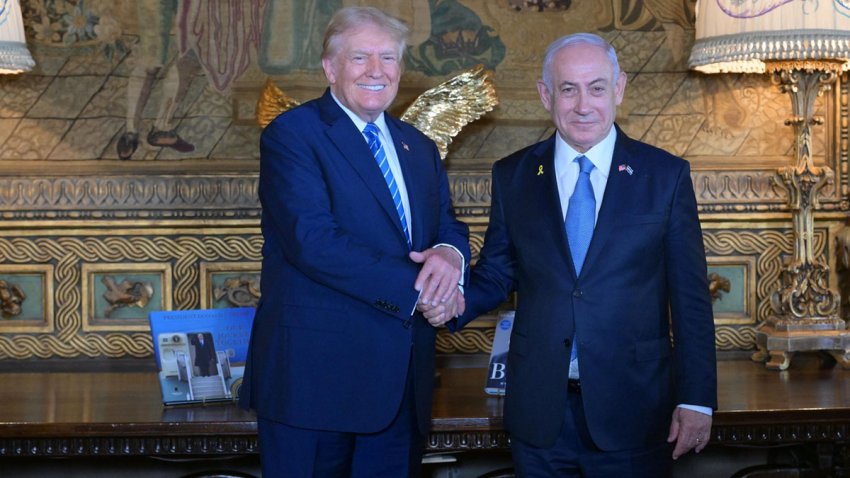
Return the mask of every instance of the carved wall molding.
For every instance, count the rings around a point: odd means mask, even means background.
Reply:
[[[184,218],[205,217],[251,218],[259,216],[260,210],[257,195],[257,174],[236,175],[195,175],[76,177],[0,177],[0,217],[7,219],[32,219],[168,217]],[[788,211],[784,191],[775,184],[775,170],[696,170],[691,173],[701,213],[758,212]],[[489,213],[491,180],[489,169],[485,171],[449,171],[449,184],[456,212],[462,218],[488,217]],[[839,176],[823,188],[821,202],[823,211],[847,210],[847,177]],[[840,171],[848,169],[847,128],[840,130],[842,140],[837,163]]]
[[[713,435],[710,442],[715,445],[765,445],[828,442],[844,442],[850,429],[850,424],[846,423],[798,424],[765,424],[733,426],[720,426],[716,425],[712,427]]]
[[[147,236],[138,234],[138,230],[107,230],[91,231],[92,237],[60,237],[61,231],[53,231],[58,237],[47,235],[43,237],[0,237],[0,264],[53,264],[55,288],[55,329],[52,333],[34,334],[0,334],[0,357],[16,359],[62,357],[147,357],[153,353],[150,333],[114,332],[86,332],[82,293],[84,277],[82,277],[83,264],[126,264],[129,270],[134,264],[168,264],[173,271],[172,300],[174,310],[186,310],[200,307],[200,262],[205,261],[259,261],[261,256],[262,238],[254,228],[247,228],[243,235],[206,233],[196,226],[188,231],[175,231],[171,234],[152,229]]]
[[[697,171],[692,174],[696,195],[699,203],[725,201],[730,202],[783,203],[787,202],[782,196],[783,191],[776,186],[774,179],[775,173],[767,171]]]
[[[471,206],[480,207],[484,206],[489,207],[491,199],[491,175],[489,170],[482,172],[475,172],[453,171],[449,173],[450,189],[454,207],[467,207]]]
[[[226,437],[199,436],[178,437],[100,438],[95,437],[73,438],[60,438],[0,439],[0,457],[46,457],[143,456],[156,455],[160,456],[201,455],[207,456],[224,455],[253,455],[259,453],[258,442],[256,435]],[[492,431],[435,431],[430,434],[426,446],[426,451],[497,450],[507,450],[511,447],[508,433],[500,429]]]
[[[123,456],[254,455],[259,452],[257,436],[253,434],[244,436],[123,437],[119,438],[100,438],[94,437],[72,438],[36,438],[22,439],[8,438],[0,439],[0,457],[62,457]],[[836,443],[835,456],[848,456],[847,445],[841,445],[850,430],[848,423],[824,423],[820,424],[761,424],[728,426],[715,424],[712,428],[711,446],[755,446],[798,445],[810,443]],[[499,450],[510,450],[510,435],[502,430],[495,429],[491,431],[432,431],[426,444],[426,451]]]
[[[784,267],[784,259],[793,255],[793,243],[792,232],[784,229],[757,229],[741,230],[727,229],[721,230],[703,229],[703,238],[707,256],[751,256],[755,258],[756,270],[755,290],[746,292],[754,294],[756,306],[755,317],[757,323],[765,320],[771,312],[770,297],[779,283],[779,276]],[[755,347],[754,325],[736,325],[716,327],[716,347],[720,350],[751,349]],[[824,261],[826,252],[829,234],[826,229],[819,228],[814,231],[813,251]]]
[[[201,262],[255,262],[261,259],[262,238],[252,229],[253,234],[189,235],[183,233],[140,235],[122,231],[94,231],[92,237],[26,237],[0,238],[0,262],[7,264],[53,264],[55,329],[51,334],[0,334],[0,356],[15,359],[83,356],[96,357],[149,356],[152,351],[151,340],[147,332],[126,332],[96,333],[83,331],[85,322],[82,306],[82,264],[127,264],[164,263],[173,264],[173,307],[178,310],[197,308],[201,302],[200,279]],[[756,265],[756,317],[758,321],[764,320],[770,312],[769,298],[776,285],[783,266],[783,259],[792,253],[791,232],[782,230],[708,230],[704,231],[705,247],[710,256],[754,256]],[[489,353],[493,338],[493,329],[470,328],[454,334],[442,332],[437,337],[437,350],[441,353]],[[721,326],[717,328],[716,343],[719,350],[752,349],[754,342],[754,324]],[[823,256],[827,245],[827,231],[819,228],[815,233],[815,251]],[[473,232],[473,240],[483,241],[482,231]]]
[[[170,217],[219,216],[232,217],[259,217],[259,204],[257,198],[257,174],[232,174],[227,176],[181,175],[148,176],[56,177],[0,177],[0,216],[6,219],[33,219],[96,218]]]
[[[510,439],[508,433],[502,430],[494,430],[492,431],[458,431],[454,432],[440,431],[432,431],[426,444],[426,451],[452,451],[475,450],[510,450]]]
[[[695,192],[700,208],[700,212],[762,212],[787,211],[787,193],[775,183],[777,174],[773,170],[743,171],[709,170],[692,171]],[[822,210],[838,210],[841,206],[836,200],[834,181],[824,186],[820,193],[823,198]]]
[[[482,353],[490,353],[495,332],[491,326],[489,329],[482,329],[466,328],[454,333],[450,333],[445,329],[440,329],[436,339],[436,348],[438,353],[461,353],[465,354]]]
[[[229,455],[258,454],[258,438],[254,435],[230,437],[224,436],[187,436],[140,437],[99,438],[95,437],[71,438],[41,438],[19,439],[6,438],[0,439],[0,457],[89,457],[96,456],[205,455]]]
[[[715,326],[715,345],[717,350],[749,350],[754,348],[756,342],[755,327],[749,326],[741,326],[737,327],[729,326]]]

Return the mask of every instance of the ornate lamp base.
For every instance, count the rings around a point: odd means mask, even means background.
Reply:
[[[828,354],[845,369],[850,369],[850,332],[845,328],[844,321],[837,317],[832,317],[833,328],[829,329],[823,328],[808,330],[797,328],[790,329],[786,327],[778,328],[771,323],[775,317],[771,316],[768,320],[760,325],[756,330],[756,345],[758,349],[751,357],[754,361],[765,362],[766,368],[774,370],[787,370],[796,352],[820,351]],[[825,321],[819,321],[819,326],[826,325]]]
[[[776,170],[781,181],[777,181],[789,194],[788,206],[792,213],[794,240],[794,258],[780,274],[780,287],[771,295],[771,307],[774,313],[756,329],[756,343],[758,351],[751,356],[753,360],[766,362],[767,369],[787,370],[794,353],[804,351],[821,351],[830,355],[846,369],[850,369],[850,334],[845,323],[838,315],[840,308],[840,296],[828,287],[828,266],[818,260],[813,251],[814,223],[814,212],[818,207],[817,193],[831,173],[827,168],[815,166],[812,156],[812,125],[823,124],[823,119],[814,115],[815,99],[824,91],[829,90],[841,71],[835,62],[811,61],[779,61],[766,63],[766,68],[772,72],[782,91],[790,94],[794,114],[785,123],[794,126],[796,137],[795,164]]]

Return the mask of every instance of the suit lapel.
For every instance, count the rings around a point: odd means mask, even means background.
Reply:
[[[387,185],[363,136],[357,129],[342,109],[335,103],[328,89],[319,102],[322,113],[322,118],[328,125],[327,134],[330,140],[334,143],[344,159],[348,161],[374,197],[396,225],[400,238],[405,236],[394,204]]]
[[[422,167],[427,162],[414,160],[414,153],[424,155],[425,151],[413,151],[410,145],[411,141],[405,136],[396,119],[385,113],[385,120],[392,137],[407,191],[408,201],[410,208],[407,215],[411,225],[411,242],[414,250],[420,250],[428,246],[423,244],[424,238],[425,224],[421,201],[425,193],[423,188],[427,186],[424,181],[417,181],[416,178],[428,177],[417,172],[417,168]]]
[[[517,174],[530,174],[532,183],[530,187],[521,189],[529,194],[528,203],[539,209],[527,212],[533,215],[543,213],[545,232],[550,235],[545,242],[551,244],[562,258],[573,277],[575,277],[575,269],[569,249],[567,236],[564,224],[564,213],[561,208],[559,192],[554,164],[555,136],[553,135],[550,139],[542,143],[535,152],[529,171],[521,171]]]
[[[634,165],[635,161],[629,153],[626,147],[627,138],[623,132],[618,129],[617,139],[600,210],[594,232],[582,270],[590,270],[594,261],[599,258],[607,243],[613,235],[625,205],[634,200],[628,193],[632,181],[637,177],[619,169],[620,165]]]

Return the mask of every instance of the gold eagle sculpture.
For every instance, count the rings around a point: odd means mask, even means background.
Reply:
[[[447,156],[448,146],[463,127],[490,111],[498,104],[498,99],[492,79],[492,71],[485,69],[483,65],[478,65],[463,72],[419,95],[401,116],[402,120],[416,127],[437,144],[442,160]],[[297,100],[290,97],[271,80],[267,79],[256,108],[258,124],[263,128],[281,113],[300,104]]]
[[[280,114],[299,105],[300,102],[289,96],[272,81],[270,77],[266,81],[257,104],[256,111],[257,121],[261,128],[264,128]]]

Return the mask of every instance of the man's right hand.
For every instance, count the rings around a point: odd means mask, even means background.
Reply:
[[[410,251],[409,256],[412,261],[422,265],[419,273],[414,284],[414,289],[420,292],[419,301],[427,305],[433,305],[437,303],[446,303],[454,300],[454,296],[457,292],[457,285],[460,281],[463,259],[457,251],[449,247],[437,246],[420,252],[416,251]]]
[[[424,316],[432,326],[437,327],[443,326],[447,322],[461,314],[465,311],[465,298],[458,288],[453,295],[448,301],[440,303],[436,305],[419,302],[417,308]]]

